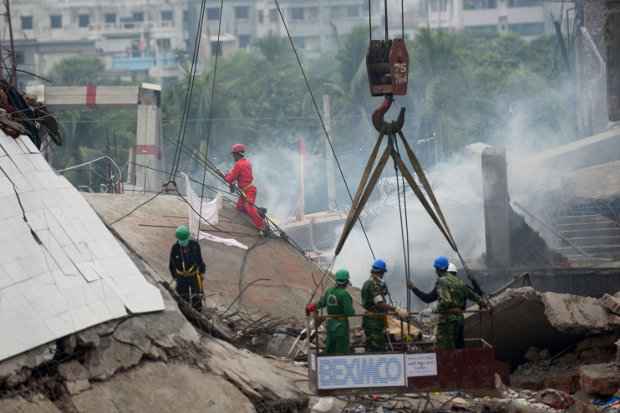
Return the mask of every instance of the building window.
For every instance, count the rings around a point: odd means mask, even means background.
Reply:
[[[317,21],[319,17],[319,8],[317,7],[308,7],[306,11],[306,16],[308,21]]]
[[[50,18],[50,27],[53,29],[57,29],[62,28],[62,15],[51,15]]]
[[[220,42],[211,42],[211,54],[213,57],[222,55],[222,43]]]
[[[85,28],[89,27],[90,23],[90,15],[86,14],[83,14],[78,16],[78,26],[81,28]]]
[[[24,30],[32,30],[33,28],[33,16],[21,16],[21,29]]]
[[[25,56],[23,51],[15,51],[15,61],[16,65],[21,65],[25,63]]]
[[[448,7],[448,0],[431,0],[430,4],[432,13],[433,12],[446,12]]]
[[[161,13],[161,20],[164,21],[173,21],[174,17],[174,14],[172,10],[162,10]]]
[[[534,36],[543,34],[545,30],[545,26],[544,23],[523,23],[519,24],[509,24],[509,31],[524,36]]]
[[[497,0],[464,0],[463,6],[464,10],[469,10],[490,9],[497,9]]]
[[[234,14],[236,19],[248,19],[249,17],[249,7],[247,6],[239,6],[234,8]]]
[[[117,17],[116,14],[112,13],[106,13],[104,16],[104,20],[106,24],[116,24]]]
[[[305,42],[305,38],[303,37],[294,37],[293,40],[296,47],[300,49],[304,49],[306,45]]]
[[[220,16],[220,9],[218,8],[207,8],[207,20],[219,20]]]
[[[289,9],[289,15],[291,19],[298,20],[303,20],[304,18],[304,8],[300,7],[293,7]]]
[[[344,7],[338,6],[332,6],[330,12],[332,18],[339,18],[344,17],[345,13],[345,11]]]
[[[258,21],[260,24],[264,23],[264,12],[263,10],[259,10],[257,14]]]
[[[359,7],[357,6],[347,6],[346,11],[347,9],[347,17],[358,17],[359,15]]]
[[[496,34],[498,30],[497,29],[497,25],[481,25],[477,26],[467,26],[465,29],[467,32],[480,35],[489,35]]]
[[[279,15],[278,11],[275,9],[271,9],[270,12],[269,19],[271,23],[274,23],[278,21]]]
[[[143,22],[144,20],[144,13],[142,12],[133,12],[132,15],[132,20],[135,22]]]
[[[527,7],[539,7],[543,5],[543,4],[542,0],[508,0],[508,7],[510,8]]]
[[[162,38],[164,39],[157,39],[156,43],[159,50],[160,51],[167,51],[171,50],[171,39],[167,38]]]
[[[251,36],[249,35],[239,35],[239,48],[247,48],[249,45],[251,40]]]

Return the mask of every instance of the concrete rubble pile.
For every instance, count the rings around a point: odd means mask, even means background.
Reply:
[[[198,330],[186,319],[167,290],[160,288],[167,308],[162,312],[135,316],[98,325],[0,363],[0,412],[54,413],[59,412],[123,412],[134,411],[167,412],[179,410],[187,412],[240,412],[273,411],[294,412],[301,411],[307,403],[306,389],[304,380],[305,370],[281,361],[264,358],[247,350],[241,349]],[[158,277],[146,263],[139,261],[139,268],[155,284]]]

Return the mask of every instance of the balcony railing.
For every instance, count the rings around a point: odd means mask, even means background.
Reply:
[[[171,54],[167,55],[161,55],[157,57],[153,56],[132,57],[118,56],[114,56],[112,59],[112,70],[125,71],[146,71],[155,67],[167,68],[176,66],[177,62],[176,56]]]

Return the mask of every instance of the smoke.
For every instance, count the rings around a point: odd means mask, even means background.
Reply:
[[[482,209],[482,182],[479,155],[471,152],[457,155],[437,165],[429,175],[429,179],[463,256],[478,257],[484,252],[483,232],[484,232]],[[439,255],[447,256],[456,263],[458,259],[441,233],[411,190],[407,190],[406,196],[412,273],[411,278],[422,288],[430,289],[434,281],[434,272],[432,265],[434,258]],[[367,217],[366,228],[376,256],[387,260],[389,271],[386,280],[392,291],[405,291],[405,270],[401,229],[401,223],[396,192],[392,191],[379,205],[374,206],[375,213],[373,217]],[[352,283],[358,287],[367,279],[372,261],[370,253],[360,229],[355,228],[337,260],[336,267],[347,267],[352,275]],[[384,179],[384,183],[389,180],[395,182],[393,177]]]

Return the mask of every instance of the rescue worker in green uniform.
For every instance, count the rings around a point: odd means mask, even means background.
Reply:
[[[171,249],[169,261],[169,269],[172,276],[176,283],[176,291],[182,299],[190,303],[196,311],[202,311],[206,266],[202,257],[200,244],[196,241],[192,239],[189,229],[186,225],[182,225],[177,228],[176,233],[177,242],[175,242]]]
[[[486,305],[482,298],[477,294],[462,280],[456,276],[456,266],[450,263],[446,257],[440,256],[433,263],[438,278],[435,287],[429,294],[420,290],[410,281],[407,287],[420,299],[427,304],[438,300],[437,311],[439,315],[439,321],[437,329],[437,348],[442,349],[464,349],[464,312],[468,300],[475,301],[483,309]]]
[[[348,317],[354,315],[354,311],[351,296],[346,289],[349,284],[349,272],[343,269],[336,272],[335,277],[336,285],[326,291],[317,304],[312,303],[307,305],[305,314],[309,315],[319,309],[326,308],[327,313],[330,317],[327,322],[326,354],[346,354],[350,352],[349,326]]]
[[[389,294],[388,290],[383,278],[387,270],[387,266],[384,260],[378,258],[372,265],[370,278],[364,283],[361,291],[362,305],[366,311],[362,324],[366,338],[366,352],[384,352],[388,350],[386,337],[387,319],[387,313],[396,312],[401,318],[406,319],[408,315],[407,311],[394,306],[387,303],[386,299]]]

